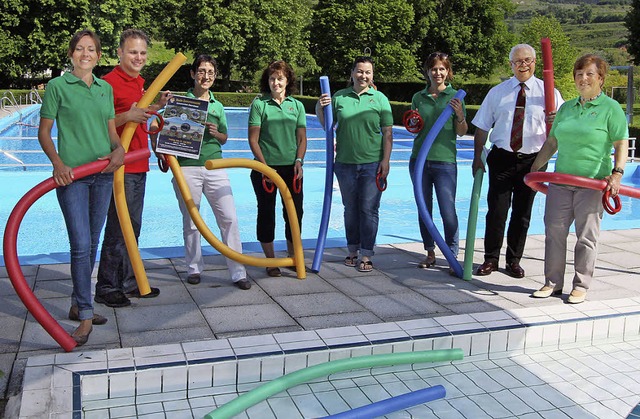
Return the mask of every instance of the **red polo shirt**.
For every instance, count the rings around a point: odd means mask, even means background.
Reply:
[[[136,77],[131,77],[118,65],[110,72],[102,78],[113,87],[115,113],[120,114],[128,111],[133,103],[139,101],[142,97],[144,93],[144,79],[139,75]],[[134,151],[140,149],[148,148],[148,135],[142,130],[142,126],[139,124],[136,129],[130,144],[128,151]],[[125,173],[141,173],[149,171],[149,163],[148,159],[143,159],[136,162],[125,164]],[[117,127],[118,134],[121,135],[126,124]]]

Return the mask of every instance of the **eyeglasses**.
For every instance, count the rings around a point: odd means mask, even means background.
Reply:
[[[532,59],[534,58],[528,57],[526,59],[520,60],[511,61],[512,64],[518,67],[519,67],[524,64],[526,65],[530,65],[531,64],[536,60]]]
[[[214,77],[216,76],[216,72],[214,71],[207,71],[202,69],[198,69],[196,72],[197,75],[201,77],[205,76],[206,75],[213,78]]]
[[[433,52],[435,53],[431,53],[427,58],[427,60],[437,59],[441,60],[445,60],[448,58],[448,54],[440,52]]]

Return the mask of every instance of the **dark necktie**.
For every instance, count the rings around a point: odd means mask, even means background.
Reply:
[[[513,152],[517,152],[522,146],[523,131],[523,127],[525,112],[526,97],[525,94],[525,83],[520,83],[520,89],[518,93],[514,115],[513,120],[511,135],[510,145]]]

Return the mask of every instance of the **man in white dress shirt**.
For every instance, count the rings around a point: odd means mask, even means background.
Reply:
[[[519,44],[512,48],[509,58],[514,76],[494,87],[488,92],[472,122],[476,127],[474,142],[474,157],[472,172],[485,169],[481,158],[481,154],[491,129],[490,141],[492,146],[486,160],[489,168],[489,188],[487,196],[488,210],[486,218],[484,263],[477,269],[476,274],[481,276],[488,275],[498,269],[500,255],[509,208],[511,207],[511,216],[507,232],[506,273],[515,278],[522,278],[526,274],[520,264],[526,240],[535,193],[523,181],[546,138],[545,102],[543,81],[535,77],[536,51],[528,44]],[[552,110],[549,120],[551,122],[556,110],[564,101],[556,88],[555,93],[556,109]]]

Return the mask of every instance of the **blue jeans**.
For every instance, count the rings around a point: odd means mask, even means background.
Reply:
[[[438,204],[443,222],[445,242],[455,256],[458,256],[459,246],[459,232],[458,219],[455,205],[457,181],[457,165],[454,163],[431,161],[426,161],[422,177],[422,184],[424,197],[427,209],[431,216],[433,213],[433,189],[435,188]],[[425,251],[433,251],[435,247],[434,239],[428,231],[420,216],[418,217],[419,225]],[[413,175],[416,159],[411,158],[409,164],[409,169],[413,183],[414,182]]]
[[[110,204],[102,247],[96,286],[96,295],[104,296],[109,293],[115,291],[130,292],[137,289],[137,285],[134,272],[129,258],[116,209],[113,197]],[[125,196],[135,237],[137,241],[140,235],[147,173],[125,173],[124,180]]]
[[[71,261],[70,266],[73,289],[70,304],[78,306],[80,320],[93,319],[93,308],[91,296],[91,275],[95,263],[100,235],[108,210],[110,197],[112,192],[113,178],[113,173],[106,173],[92,175],[75,181],[69,185],[56,188],[57,198],[63,214],[69,238]]]
[[[373,256],[379,220],[379,209],[381,194],[376,185],[376,176],[379,164],[378,162],[363,164],[347,164],[335,162],[334,169],[340,188],[344,210],[344,222],[348,249],[351,254],[359,251],[361,256]]]

